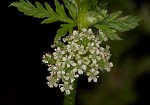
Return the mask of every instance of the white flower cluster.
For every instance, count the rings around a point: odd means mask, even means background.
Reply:
[[[55,87],[59,87],[61,91],[66,93],[67,95],[70,94],[71,90],[73,90],[73,86],[72,85],[75,80],[75,79],[79,77],[79,75],[86,74],[88,77],[88,82],[95,81],[93,82],[97,82],[98,75],[100,70],[109,72],[111,68],[113,65],[109,60],[111,55],[109,50],[109,46],[106,46],[106,48],[100,46],[101,42],[103,41],[107,41],[107,36],[106,38],[102,31],[99,31],[99,34],[97,35],[94,34],[91,29],[83,29],[82,32],[81,32],[74,30],[73,33],[63,39],[63,46],[58,46],[53,50],[55,50],[53,54],[48,54],[46,53],[43,57],[43,62],[47,64],[49,68],[48,69],[49,73],[50,71],[50,76],[47,77],[48,82],[46,83],[48,84],[50,88]]]

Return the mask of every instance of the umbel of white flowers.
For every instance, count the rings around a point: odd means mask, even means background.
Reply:
[[[74,30],[72,34],[63,38],[63,45],[59,47],[55,47],[54,52],[51,54],[46,53],[43,57],[43,63],[47,64],[48,66],[48,70],[50,73],[50,74],[47,78],[48,82],[47,83],[50,88],[57,87],[59,87],[61,91],[66,93],[66,95],[70,94],[71,90],[73,90],[73,83],[77,77],[78,78],[80,75],[84,74],[88,76],[88,82],[95,81],[93,82],[97,82],[98,75],[100,71],[105,71],[109,72],[112,66],[113,66],[112,62],[109,62],[110,57],[111,55],[109,49],[111,48],[107,45],[105,48],[101,46],[101,42],[109,40],[107,38],[102,31],[99,30],[98,34],[97,35],[93,33],[91,29],[82,29],[82,32],[81,32]]]

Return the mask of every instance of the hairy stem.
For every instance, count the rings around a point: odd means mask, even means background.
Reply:
[[[64,104],[62,105],[75,105],[76,95],[77,83],[77,79],[76,79],[73,84],[73,88],[74,88],[69,95],[65,95],[64,93]]]

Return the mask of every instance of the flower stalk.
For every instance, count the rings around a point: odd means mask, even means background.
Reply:
[[[76,79],[73,84],[73,88],[74,88],[69,95],[64,94],[64,100],[63,105],[75,105],[76,99],[76,93],[77,89],[78,79]]]

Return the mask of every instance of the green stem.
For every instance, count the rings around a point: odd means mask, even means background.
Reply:
[[[65,95],[64,93],[64,104],[62,105],[75,105],[76,98],[76,94],[77,84],[77,79],[76,79],[73,84],[73,88],[74,88],[69,95]]]
[[[83,28],[87,29],[88,27],[88,22],[87,22],[85,14],[79,13],[78,16],[78,21],[77,19],[78,27],[78,28],[80,32]]]

